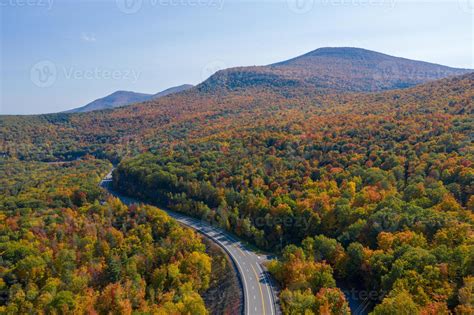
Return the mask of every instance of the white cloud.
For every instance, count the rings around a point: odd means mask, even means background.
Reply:
[[[81,40],[82,40],[86,42],[95,42],[96,40],[95,34],[89,33],[84,33],[84,31],[81,35]]]

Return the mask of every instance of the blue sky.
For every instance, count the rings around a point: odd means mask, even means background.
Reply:
[[[0,114],[30,114],[56,112],[80,106],[118,90],[129,90],[147,93],[155,93],[169,87],[186,83],[197,84],[218,69],[235,66],[267,64],[288,59],[320,47],[333,46],[361,47],[399,56],[438,63],[456,67],[474,68],[473,33],[474,5],[472,0],[431,1],[385,0],[195,0],[0,0],[1,20],[1,49]]]

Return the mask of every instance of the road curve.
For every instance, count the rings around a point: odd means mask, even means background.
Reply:
[[[272,284],[272,280],[263,265],[270,257],[256,253],[248,249],[244,244],[229,233],[220,228],[212,226],[208,223],[176,212],[166,209],[160,208],[176,220],[181,223],[196,230],[215,242],[225,250],[231,258],[238,271],[243,290],[244,304],[244,314],[253,315],[278,315],[282,313],[278,307],[276,294]],[[110,193],[119,198],[126,204],[141,203],[137,200],[123,196],[111,190],[111,173],[101,181],[101,186],[107,189]]]

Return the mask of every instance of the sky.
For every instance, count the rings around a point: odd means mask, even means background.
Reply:
[[[120,89],[152,94],[176,85],[200,83],[217,70],[235,66],[263,65],[285,60],[321,47],[359,47],[407,58],[432,62],[455,67],[474,68],[474,0],[262,0],[0,0],[0,114],[33,114],[57,112],[81,106]]]

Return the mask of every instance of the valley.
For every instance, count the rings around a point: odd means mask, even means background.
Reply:
[[[358,307],[349,308],[348,297],[338,285],[355,292],[351,302],[365,307],[364,314],[468,314],[474,310],[469,299],[474,281],[474,150],[472,138],[474,123],[474,72],[390,56],[358,48],[320,48],[289,60],[265,66],[240,67],[221,70],[197,86],[141,103],[90,112],[19,116],[0,116],[0,142],[4,177],[1,204],[3,218],[1,251],[6,254],[0,267],[2,310],[28,312],[36,307],[73,313],[86,309],[102,309],[99,301],[103,299],[120,313],[141,312],[203,314],[207,312],[202,296],[209,285],[212,262],[194,228],[221,246],[233,261],[242,283],[245,314],[357,314]],[[116,168],[103,184],[121,198],[103,199],[106,192],[95,186],[107,173],[113,163]],[[121,297],[118,302],[103,292],[116,291]],[[271,281],[276,281],[281,290],[275,291]],[[68,264],[63,266],[59,261],[66,255]],[[275,253],[269,258],[259,252]],[[45,249],[41,256],[35,247]]]

